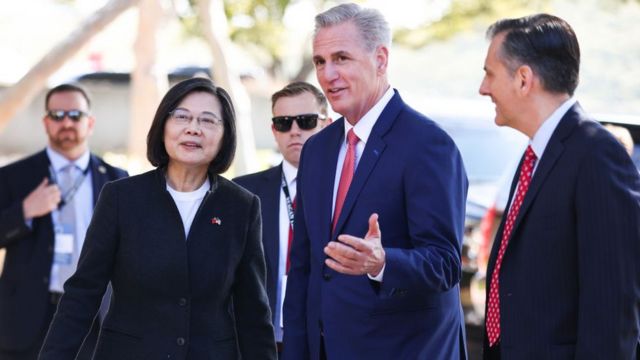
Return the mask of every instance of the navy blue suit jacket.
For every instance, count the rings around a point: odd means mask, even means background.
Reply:
[[[450,137],[433,122],[406,105],[396,92],[375,123],[359,162],[333,235],[331,234],[332,200],[338,153],[345,136],[343,118],[328,126],[305,143],[298,174],[296,218],[287,293],[284,306],[285,336],[284,358],[288,360],[319,359],[321,333],[328,359],[457,359],[465,356],[464,343],[464,325],[458,287],[461,274],[460,254],[462,241],[467,180],[460,154]],[[354,276],[340,274],[325,266],[323,249],[330,240],[336,240],[337,234],[348,234],[363,237],[367,231],[369,215],[378,213],[383,245],[386,253],[386,266],[382,283],[372,282],[366,275]]]
[[[575,104],[563,117],[552,135],[539,163],[518,215],[502,262],[500,276],[501,352],[504,359],[636,359],[640,313],[640,180],[637,170],[621,145],[599,124],[588,119],[579,104]],[[496,237],[488,265],[487,279],[491,279],[505,221],[505,216]],[[517,182],[517,173],[513,181],[510,198]],[[485,354],[488,347],[485,334]]]
[[[242,186],[259,197],[261,202],[261,214],[263,222],[262,231],[262,240],[267,268],[267,278],[266,285],[269,302],[270,307],[272,311],[272,322],[274,326],[279,326],[279,320],[275,319],[276,314],[278,283],[279,251],[280,251],[279,240],[279,223],[280,199],[282,172],[282,164],[263,171],[235,178],[233,181]]]
[[[0,281],[0,348],[4,350],[19,351],[29,348],[39,337],[45,322],[50,300],[49,289],[49,279],[53,258],[54,235],[51,214],[33,219],[31,229],[25,224],[21,202],[49,175],[50,162],[44,150],[0,169],[0,248],[6,248],[4,269]],[[111,166],[92,153],[90,162],[94,205],[103,186],[106,182],[128,176],[125,171]]]

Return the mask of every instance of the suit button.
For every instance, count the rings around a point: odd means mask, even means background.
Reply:
[[[54,248],[52,247],[54,246],[50,245],[48,247],[48,253],[51,253],[49,254],[53,253]]]
[[[177,345],[182,346],[185,344],[185,339],[182,337],[178,337],[176,341]]]
[[[43,283],[45,284],[49,284],[49,279],[46,275],[44,278],[43,276]]]
[[[323,277],[325,281],[327,281],[331,279],[331,275],[327,273],[323,273]]]
[[[183,307],[187,305],[187,299],[185,298],[180,298],[179,300],[179,304],[182,308]]]

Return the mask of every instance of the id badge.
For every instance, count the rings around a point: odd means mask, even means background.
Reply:
[[[74,235],[69,233],[56,233],[55,236],[54,259],[54,263],[60,265],[71,265],[72,261],[74,246]]]
[[[281,293],[280,302],[280,315],[279,324],[280,328],[283,328],[283,305],[285,297],[288,274],[284,274],[282,277],[280,293]]]

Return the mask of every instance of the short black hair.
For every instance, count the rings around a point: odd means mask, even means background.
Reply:
[[[328,105],[327,100],[323,93],[317,88],[309,83],[301,81],[297,81],[289,84],[280,90],[274,93],[271,98],[272,106],[272,111],[277,101],[281,98],[297,96],[303,93],[307,92],[311,94],[315,97],[316,101],[320,108],[321,113],[326,116],[328,115]]]
[[[525,64],[531,67],[540,78],[544,89],[553,93],[566,93],[572,96],[579,82],[580,53],[578,41],[574,31],[568,23],[562,19],[548,14],[536,14],[530,16],[514,19],[503,19],[491,25],[487,31],[487,37],[491,39],[501,33],[505,33],[505,37],[498,54],[504,61],[506,66],[513,72],[520,66]]]
[[[209,171],[216,174],[221,174],[229,168],[235,155],[237,141],[236,132],[236,114],[230,96],[223,88],[217,86],[208,78],[197,77],[182,81],[173,86],[162,99],[157,109],[147,136],[147,158],[154,167],[166,167],[169,161],[169,157],[164,144],[164,133],[165,125],[171,113],[188,94],[203,92],[211,94],[217,98],[221,105],[224,131],[219,152],[209,165]]]
[[[84,87],[77,83],[63,83],[52,88],[46,93],[45,100],[45,110],[47,111],[51,110],[48,108],[50,99],[53,94],[67,92],[78,92],[86,99],[88,110],[91,106],[91,102],[88,91]]]

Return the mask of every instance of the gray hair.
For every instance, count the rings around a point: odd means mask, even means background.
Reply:
[[[391,42],[391,32],[388,24],[385,18],[378,10],[369,8],[363,8],[356,4],[352,3],[346,3],[334,7],[322,13],[318,14],[315,18],[315,25],[314,38],[316,37],[320,29],[344,23],[345,22],[352,21],[360,31],[362,37],[364,41],[364,46],[367,50],[372,51],[380,44],[390,48]]]

